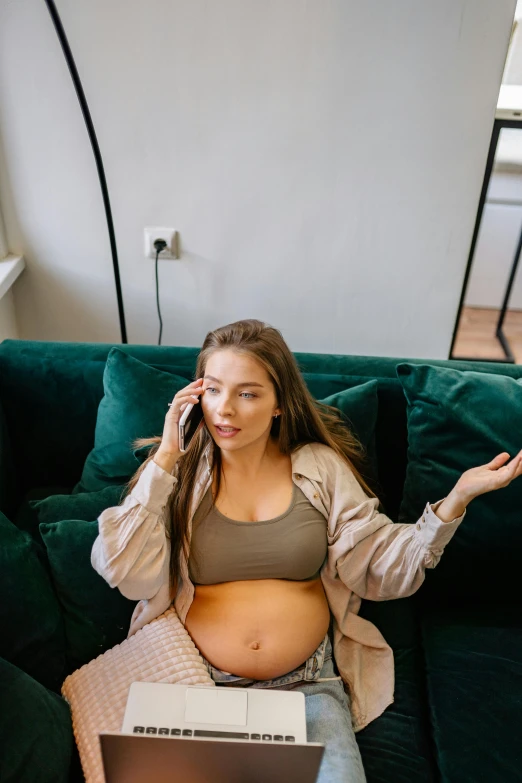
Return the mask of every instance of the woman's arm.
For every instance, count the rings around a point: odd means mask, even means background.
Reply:
[[[434,568],[438,563],[445,548],[465,516],[467,506],[472,499],[486,492],[506,486],[522,472],[522,451],[508,465],[504,464],[509,457],[506,453],[500,454],[488,464],[466,471],[446,498],[434,504],[427,504],[422,515],[415,524],[397,524],[377,510],[379,503],[377,498],[368,498],[347,465],[336,454],[327,472],[328,493],[332,500],[329,523],[329,558],[334,559],[339,577],[358,596],[372,600],[387,600],[409,596],[417,590],[424,580],[426,568]]]
[[[423,514],[415,524],[404,524],[394,523],[384,514],[377,511],[377,501],[368,498],[353,509],[348,509],[338,522],[338,538],[333,546],[337,553],[336,566],[339,577],[356,595],[373,601],[388,600],[405,597],[414,593],[424,581],[426,569],[435,567],[439,562],[445,547],[464,518],[465,513],[445,524],[437,515],[443,500],[433,505],[427,504]]]
[[[177,476],[165,470],[152,459],[144,469],[133,489],[120,506],[105,509],[98,519],[99,534],[94,543],[91,555],[91,562],[95,570],[113,587],[117,587],[123,595],[132,600],[150,599],[156,594],[168,574],[170,547],[165,528],[164,509],[177,481]]]
[[[160,444],[152,460],[146,465],[136,484],[120,506],[107,509],[99,516],[99,535],[94,543],[91,555],[91,562],[96,571],[101,574],[112,587],[117,587],[124,596],[137,600],[153,598],[169,575],[170,546],[165,529],[164,509],[178,479],[178,460],[181,456],[179,449],[179,420],[181,412],[189,403],[199,403],[203,388],[201,377],[176,393],[165,416],[165,423]]]

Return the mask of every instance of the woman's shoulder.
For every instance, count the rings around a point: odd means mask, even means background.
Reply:
[[[298,455],[302,458],[308,455],[315,460],[319,468],[329,469],[336,468],[340,466],[344,466],[349,469],[347,462],[340,456],[334,448],[322,442],[311,442],[300,446],[294,451],[294,455]]]
[[[361,503],[366,502],[378,503],[377,497],[370,499],[361,485],[349,462],[333,448],[323,443],[308,443],[310,449],[308,453],[313,455],[317,472],[321,479],[325,490],[332,500],[336,498],[341,508],[347,504]]]

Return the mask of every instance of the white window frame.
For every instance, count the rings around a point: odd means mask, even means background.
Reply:
[[[23,256],[18,256],[9,253],[2,214],[0,209],[0,302],[5,295],[11,288],[16,280],[25,268],[25,261]]]
[[[5,229],[2,213],[0,207],[0,260],[4,258],[8,255],[8,251],[7,244]]]

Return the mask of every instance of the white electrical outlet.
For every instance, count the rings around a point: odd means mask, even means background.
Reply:
[[[144,249],[146,258],[156,259],[156,250],[153,243],[158,239],[163,239],[167,244],[166,248],[160,252],[158,258],[174,260],[179,258],[179,240],[178,233],[174,228],[158,227],[145,227],[144,232]]]

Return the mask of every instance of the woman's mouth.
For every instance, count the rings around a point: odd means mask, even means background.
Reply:
[[[216,426],[216,430],[219,435],[224,438],[228,438],[232,437],[237,434],[240,430],[236,428],[231,428],[229,427],[223,428],[217,425]]]

